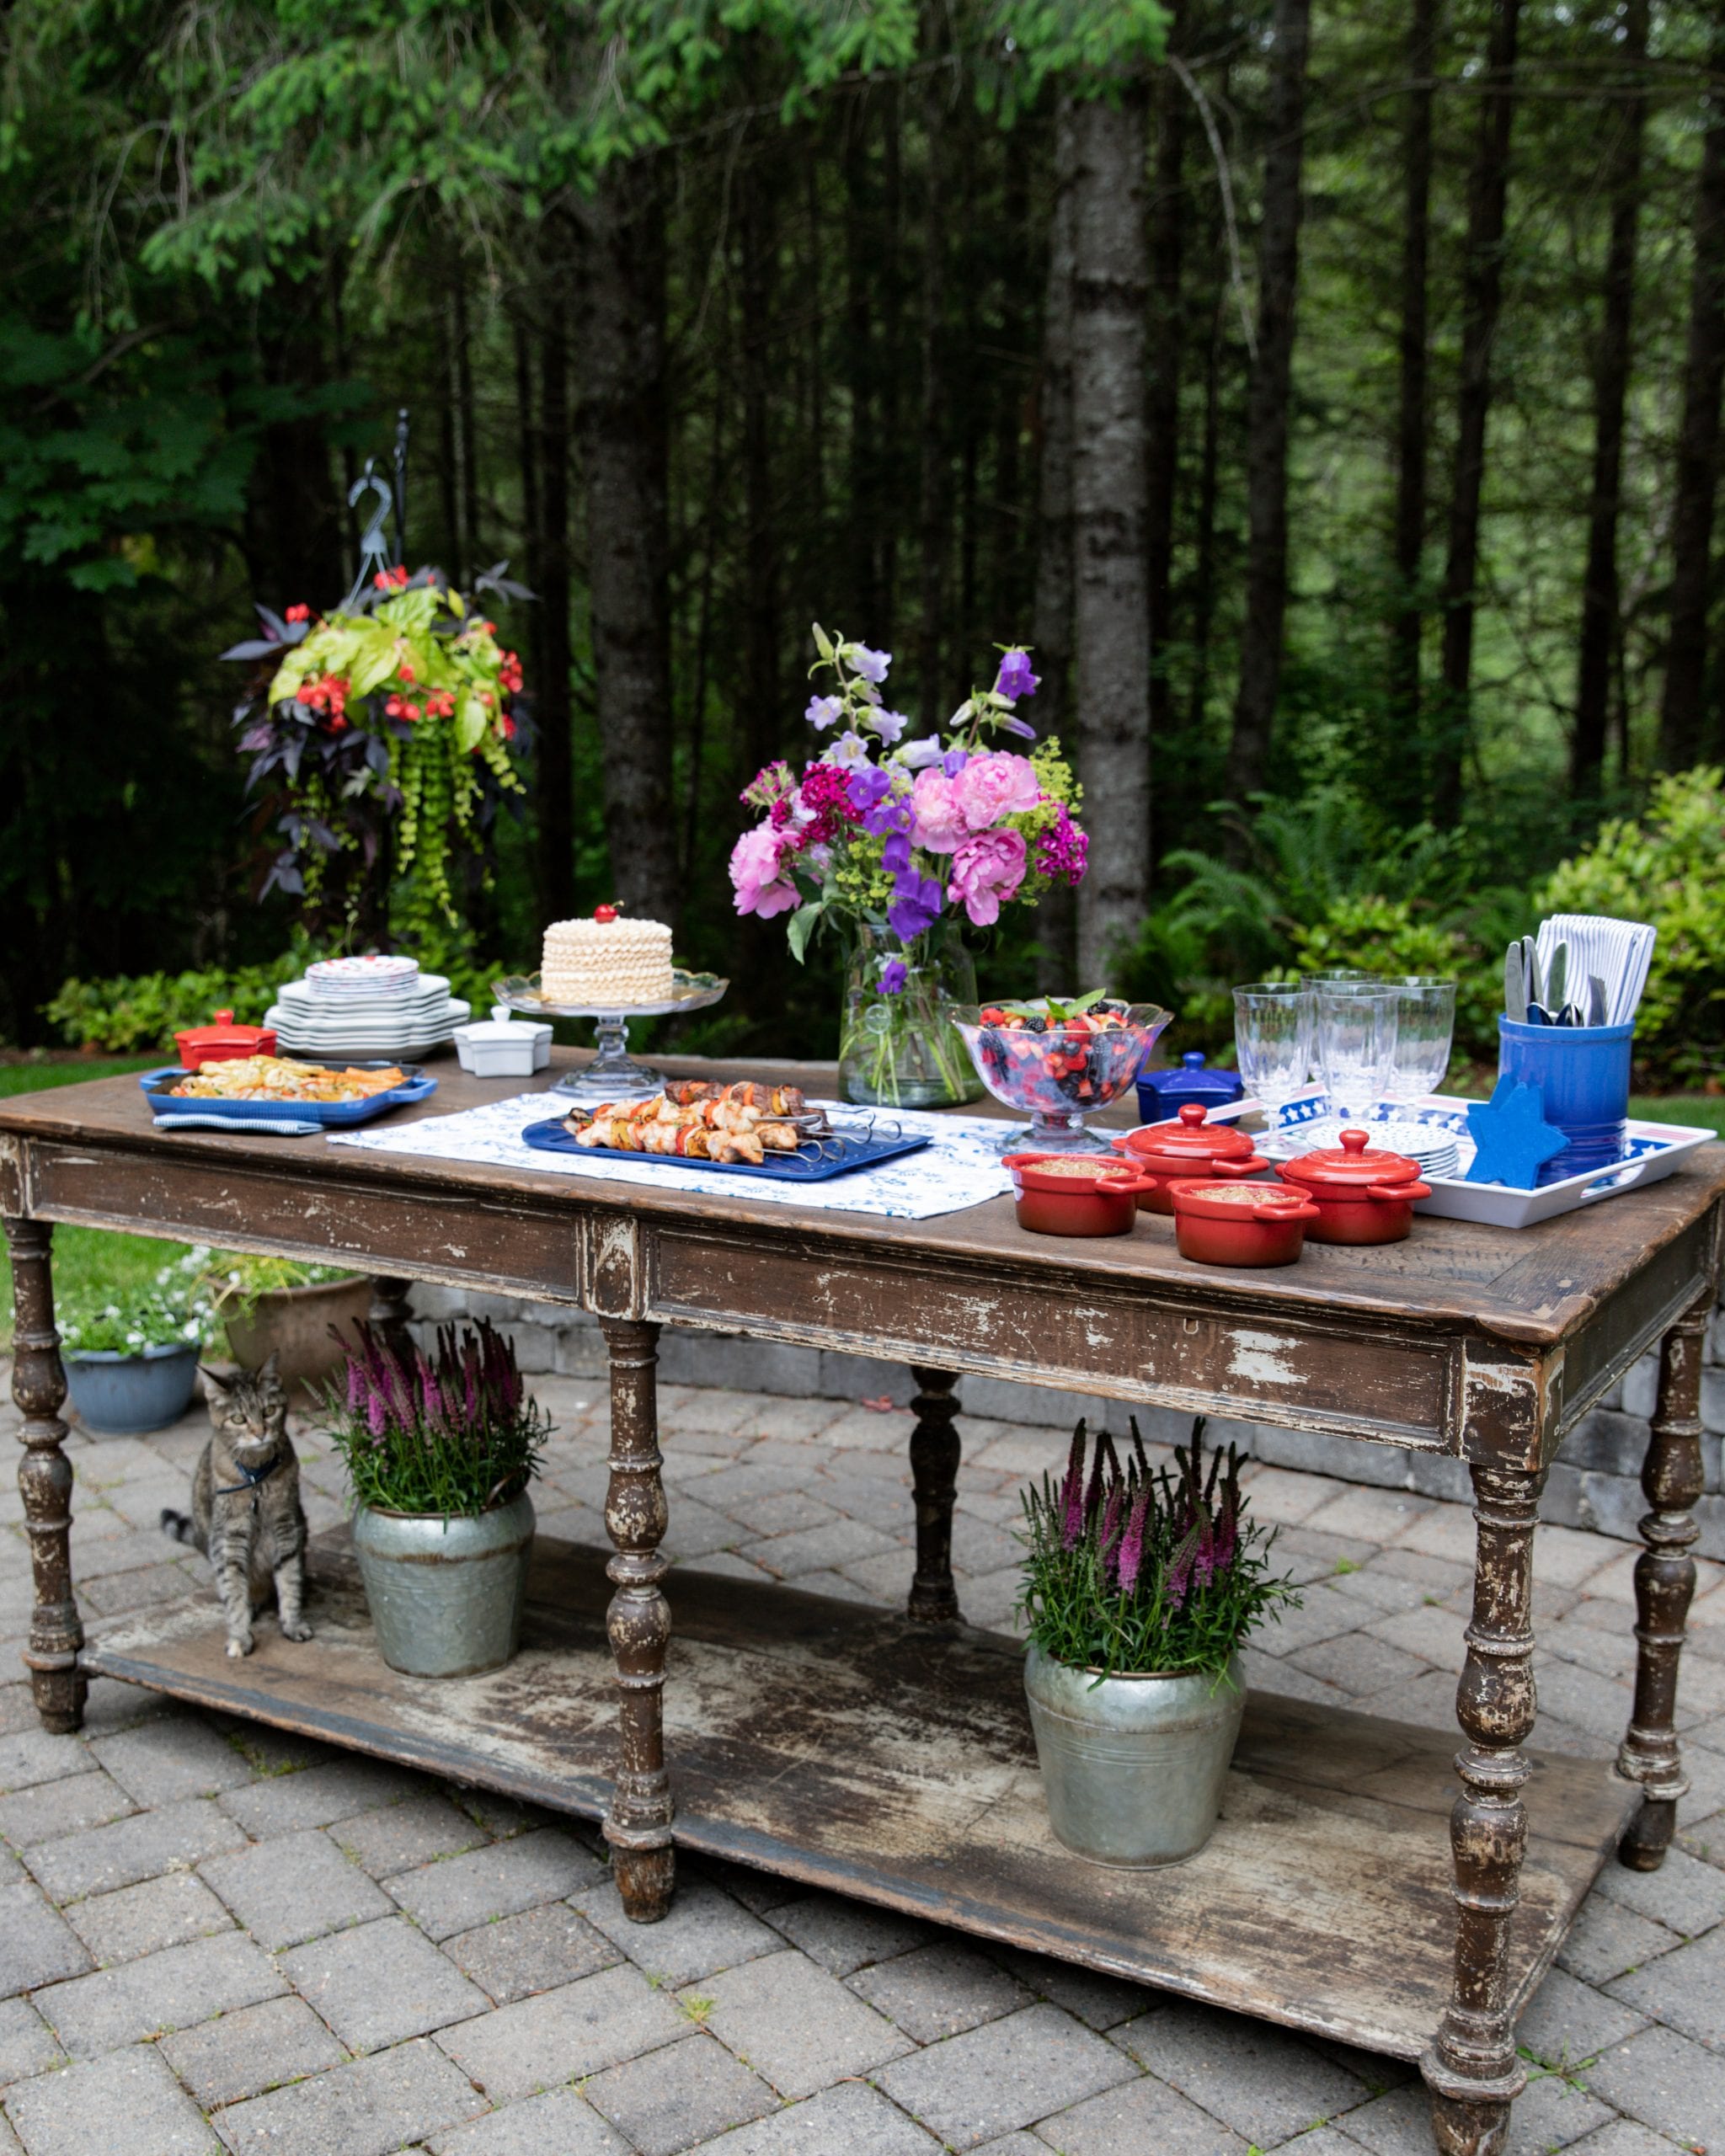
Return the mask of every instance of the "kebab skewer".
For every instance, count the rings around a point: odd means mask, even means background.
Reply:
[[[751,1129],[715,1129],[697,1123],[643,1122],[625,1118],[601,1116],[586,1123],[573,1132],[578,1146],[716,1161],[724,1164],[762,1166],[766,1150],[789,1154],[797,1151],[800,1136],[788,1123],[764,1122]]]

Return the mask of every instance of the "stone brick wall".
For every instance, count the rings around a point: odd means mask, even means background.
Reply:
[[[1657,1361],[1646,1357],[1567,1437],[1548,1480],[1541,1515],[1559,1524],[1632,1540],[1646,1506],[1638,1483],[1655,1392]],[[671,1329],[661,1341],[661,1376],[670,1384],[729,1387],[801,1397],[910,1399],[915,1385],[903,1365],[739,1337]],[[1217,1423],[1211,1433],[1269,1463],[1453,1500],[1471,1496],[1465,1468],[1446,1458],[1259,1425]],[[512,1335],[523,1371],[601,1379],[606,1366],[597,1321],[564,1306],[419,1285],[414,1291],[414,1310],[422,1320],[487,1315]],[[1725,1481],[1722,1481],[1722,1439],[1725,1439],[1725,1303],[1708,1328],[1701,1396],[1706,1493],[1696,1507],[1701,1555],[1725,1560]],[[1041,1424],[1123,1419],[1119,1405],[1002,1380],[965,1378],[959,1390],[966,1413],[997,1421]],[[1160,1410],[1139,1417],[1146,1437],[1181,1438],[1185,1419]]]

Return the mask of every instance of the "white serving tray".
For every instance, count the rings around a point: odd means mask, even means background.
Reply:
[[[1429,1177],[1432,1195],[1415,1204],[1419,1214],[1519,1229],[1662,1180],[1674,1171],[1686,1154],[1719,1136],[1715,1130],[1631,1118],[1626,1123],[1626,1158],[1605,1171],[1587,1171],[1533,1189]],[[1428,1096],[1411,1102],[1386,1104],[1363,1118],[1368,1123],[1393,1115],[1444,1123],[1457,1131],[1461,1143],[1461,1169],[1471,1161],[1473,1148],[1466,1133],[1466,1109],[1475,1102],[1460,1097]],[[1309,1087],[1274,1114],[1252,1097],[1212,1112],[1210,1121],[1230,1122],[1254,1111],[1283,1128],[1327,1117],[1334,1112],[1322,1086]]]

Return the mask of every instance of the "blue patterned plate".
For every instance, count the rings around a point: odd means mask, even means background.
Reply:
[[[794,1154],[768,1154],[761,1166],[611,1148],[579,1146],[561,1118],[526,1125],[521,1132],[521,1141],[531,1150],[595,1160],[611,1160],[760,1178],[777,1182],[817,1182],[918,1151],[931,1143],[927,1137],[877,1138],[836,1132],[823,1140],[809,1140]]]

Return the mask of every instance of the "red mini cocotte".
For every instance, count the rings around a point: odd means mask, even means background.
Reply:
[[[1226,1180],[1252,1177],[1270,1166],[1269,1161],[1256,1153],[1249,1136],[1229,1125],[1206,1123],[1206,1110],[1198,1102],[1188,1102],[1177,1118],[1112,1137],[1108,1142],[1144,1171],[1162,1178],[1208,1178]],[[1171,1214],[1176,1210],[1166,1180],[1137,1200],[1141,1210]]]
[[[1421,1180],[1418,1161],[1389,1151],[1369,1150],[1369,1132],[1363,1128],[1342,1131],[1339,1148],[1318,1149],[1282,1164],[1279,1171],[1284,1182],[1296,1187],[1316,1205],[1319,1217],[1309,1230],[1313,1241],[1354,1245],[1383,1244],[1407,1238],[1412,1229],[1414,1200],[1431,1195],[1430,1187]]]
[[[1134,1230],[1140,1193],[1152,1186],[1136,1167],[1103,1155],[1023,1152],[1005,1155],[1003,1163],[1012,1172],[1018,1225],[1032,1232],[1065,1236],[1107,1236],[1129,1235]]]
[[[1308,1223],[1318,1218],[1318,1208],[1283,1185],[1212,1181],[1178,1181],[1168,1186],[1176,1221],[1176,1241],[1181,1255],[1195,1262],[1236,1267],[1272,1267],[1294,1263],[1300,1256]]]
[[[178,1032],[174,1035],[182,1065],[195,1073],[209,1063],[275,1054],[277,1036],[273,1029],[234,1024],[232,1010],[217,1011],[211,1025]]]

